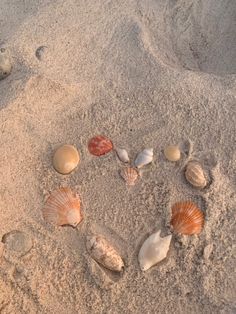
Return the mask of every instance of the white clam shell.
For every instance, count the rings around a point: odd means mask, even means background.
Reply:
[[[124,267],[124,263],[121,257],[114,247],[102,236],[100,235],[92,235],[87,237],[87,244],[86,242],[87,249],[93,259],[102,265],[106,268],[113,271],[120,272],[122,271]]]
[[[150,149],[145,149],[137,155],[137,156],[134,163],[137,168],[140,168],[152,162],[153,160],[153,148],[148,148]]]
[[[139,252],[138,258],[141,270],[145,271],[164,259],[167,255],[169,248],[172,236],[173,235],[169,235],[163,238],[160,237],[161,230],[159,230],[159,231],[153,234],[146,239],[143,244]]]
[[[124,149],[117,147],[116,146],[115,150],[117,154],[118,157],[121,161],[126,163],[130,161],[128,154],[128,152]]]

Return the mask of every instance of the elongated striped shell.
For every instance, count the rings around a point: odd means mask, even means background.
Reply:
[[[52,224],[60,226],[65,225],[70,225],[74,227],[80,223],[83,218],[80,207],[80,200],[76,194],[72,192],[69,188],[59,188],[51,193],[44,206],[42,210],[43,216],[46,221]]]
[[[137,180],[139,175],[136,169],[134,168],[129,167],[121,169],[120,174],[122,178],[123,178],[126,183],[126,185],[131,186],[135,185],[136,181]]]
[[[200,189],[205,187],[207,183],[207,181],[203,170],[200,164],[196,162],[192,161],[187,164],[187,165],[185,173],[185,176],[188,182],[195,187]]]
[[[188,201],[184,202],[179,202],[173,205],[172,210],[172,215],[171,222],[170,222],[173,227],[174,231],[177,233],[186,235],[199,234],[202,230],[204,223],[204,215],[202,211],[192,202]]]
[[[87,237],[87,244],[86,242],[87,249],[92,258],[106,268],[110,270],[120,272],[122,271],[124,267],[124,263],[121,257],[114,247],[102,236],[100,235],[92,235]]]
[[[90,139],[89,143],[88,144],[88,149],[91,154],[97,156],[101,156],[106,154],[112,150],[113,148],[113,144],[111,140],[104,136],[100,135],[99,135]]]

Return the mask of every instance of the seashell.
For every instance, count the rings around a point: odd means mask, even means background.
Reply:
[[[43,57],[45,53],[45,51],[47,48],[47,46],[43,46],[45,45],[41,46],[40,46],[36,49],[35,54],[36,58],[40,61],[42,61]]]
[[[196,162],[193,161],[188,163],[185,172],[185,176],[188,182],[195,187],[198,188],[202,189],[203,188],[207,185],[207,181],[203,170],[200,164]]]
[[[140,168],[152,162],[153,158],[153,148],[149,148],[151,149],[145,149],[137,155],[137,156],[134,163],[137,168]]]
[[[122,271],[124,267],[124,263],[118,252],[115,249],[103,236],[99,235],[90,235],[92,236],[88,236],[86,245],[88,251],[93,259],[102,265],[106,268],[113,271],[120,272]]]
[[[179,160],[181,156],[181,153],[179,147],[174,145],[169,145],[171,146],[167,146],[164,150],[164,154],[167,160],[174,162]]]
[[[204,214],[193,202],[187,201],[184,202],[179,202],[173,205],[172,210],[172,216],[170,224],[172,225],[175,232],[181,234],[188,235],[199,234],[202,230],[204,223]]]
[[[130,161],[127,151],[125,149],[119,148],[116,147],[115,149],[118,157],[121,161],[126,163]]]
[[[4,243],[4,247],[6,251],[10,251],[14,253],[16,256],[20,257],[24,255],[32,249],[33,243],[30,237],[30,236],[23,232],[16,230],[10,232],[5,234],[2,238],[2,242]]]
[[[54,154],[53,159],[53,165],[56,171],[60,173],[61,174],[67,174],[71,172],[76,168],[78,164],[80,159],[79,154],[77,150],[74,146],[70,145],[64,145],[60,147],[59,147]]]
[[[91,139],[90,140],[88,144],[88,149],[91,154],[97,156],[105,155],[113,149],[113,144],[111,140],[104,136],[100,135],[96,136]]]
[[[65,225],[70,225],[75,227],[81,222],[83,218],[80,207],[80,201],[79,197],[68,188],[59,188],[51,193],[44,206],[42,210],[44,219],[48,222],[52,224],[60,226]]]
[[[6,77],[10,74],[12,69],[12,65],[8,51],[4,48],[0,48],[0,80],[4,79]]]
[[[165,237],[161,238],[160,236],[161,230],[159,230],[159,231],[153,234],[146,239],[143,244],[139,252],[138,257],[139,262],[141,270],[144,271],[148,270],[150,268],[155,265],[166,257],[169,250],[170,243],[171,241],[172,235],[169,235]]]
[[[125,181],[128,186],[132,186],[135,185],[136,181],[137,180],[139,175],[136,169],[134,168],[129,167],[121,169],[120,174],[121,176]]]

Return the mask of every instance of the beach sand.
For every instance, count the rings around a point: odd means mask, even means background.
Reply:
[[[12,73],[0,83],[0,119],[1,131],[0,166],[0,237],[15,229],[27,234],[33,241],[33,248],[22,257],[16,256],[1,243],[0,276],[0,313],[5,313],[116,314],[147,314],[236,313],[235,270],[236,151],[235,147],[236,119],[236,2],[232,0],[182,0],[178,1],[146,0],[88,1],[68,0],[0,1],[0,45],[10,50],[13,66]],[[205,226],[199,236],[173,236],[167,259],[145,272],[140,271],[137,257],[140,246],[150,233],[162,229],[162,237],[170,233],[171,205],[180,200],[192,200],[205,212]],[[143,148],[154,147],[154,162],[143,170],[142,176],[134,187],[128,189],[118,174],[122,166],[113,152],[100,158],[90,155],[87,148],[88,140],[97,133],[110,137],[115,145],[126,148],[132,161]],[[51,226],[43,220],[41,209],[49,192],[62,185],[69,186],[80,194],[85,218],[77,228]],[[105,271],[89,257],[85,244],[86,235],[90,232],[102,233],[117,247],[125,262],[125,271],[120,277]],[[81,161],[77,169],[67,177],[59,174],[52,168],[52,156],[56,148],[65,143],[75,145],[80,153]],[[184,179],[183,170],[188,159],[197,159],[208,174],[209,184],[203,191],[192,188]],[[180,145],[182,156],[180,162],[172,163],[164,160],[163,149],[170,144]],[[46,46],[39,50],[39,60],[35,54],[37,47]]]

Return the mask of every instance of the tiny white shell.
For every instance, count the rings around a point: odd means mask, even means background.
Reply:
[[[127,151],[124,149],[116,147],[115,149],[118,157],[121,161],[126,163],[130,161]]]
[[[169,248],[172,236],[173,235],[169,235],[163,238],[160,237],[161,230],[159,230],[159,231],[153,234],[146,239],[143,244],[139,252],[138,258],[141,270],[145,271],[164,259],[167,255]]]
[[[137,156],[134,163],[137,168],[140,168],[152,162],[153,158],[153,148],[149,148],[151,149],[145,149],[137,155]]]

